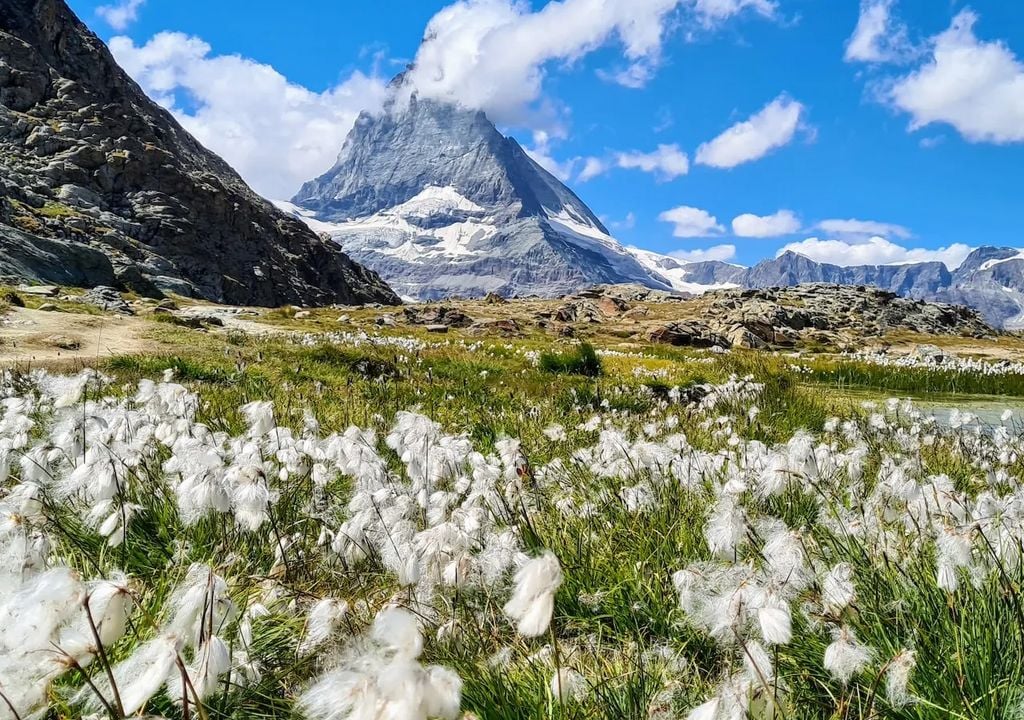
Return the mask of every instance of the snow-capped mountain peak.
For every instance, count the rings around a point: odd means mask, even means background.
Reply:
[[[334,168],[304,186],[291,203],[292,211],[322,232],[330,233],[349,254],[379,271],[402,296],[426,299],[451,295],[478,296],[494,291],[506,294],[555,296],[601,282],[635,282],[666,289],[671,285],[612,238],[597,216],[569,189],[530,158],[514,139],[503,137],[483,113],[414,97],[405,105],[392,104],[383,115],[364,114],[353,128]]]

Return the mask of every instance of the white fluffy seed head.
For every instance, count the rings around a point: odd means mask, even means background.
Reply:
[[[852,629],[844,626],[836,632],[834,641],[826,648],[824,659],[824,666],[834,678],[845,684],[855,675],[862,671],[870,661],[871,655],[870,649],[858,641]]]
[[[518,632],[525,637],[537,637],[546,632],[550,624],[554,606],[554,597],[563,580],[562,569],[557,557],[548,550],[543,554],[526,562],[516,574],[514,593],[504,608],[505,614],[516,623]]]
[[[418,658],[423,648],[423,641],[418,621],[413,614],[403,608],[387,608],[379,613],[375,619],[371,631],[371,636],[377,643],[393,652],[396,657],[410,660]]]
[[[563,704],[572,701],[579,701],[585,697],[587,690],[587,684],[585,678],[573,668],[563,668],[558,669],[553,675],[550,682],[551,693],[556,702]]]
[[[829,570],[822,579],[821,583],[822,591],[822,604],[827,611],[837,614],[855,601],[856,593],[853,581],[854,573],[851,565],[844,562],[836,565]]]

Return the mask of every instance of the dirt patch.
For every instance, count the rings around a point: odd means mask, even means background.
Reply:
[[[114,355],[142,353],[154,349],[156,344],[145,339],[145,332],[149,325],[138,317],[102,316],[61,312],[52,312],[21,308],[14,308],[0,318],[0,366],[28,362],[49,362],[71,360],[86,360]]]

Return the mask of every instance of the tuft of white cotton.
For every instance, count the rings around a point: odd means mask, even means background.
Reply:
[[[268,401],[260,401],[258,402],[252,402],[241,407],[240,411],[246,420],[249,427],[250,436],[259,437],[266,434],[276,427],[274,416],[274,412],[273,403]]]
[[[349,611],[349,604],[345,601],[332,598],[325,598],[316,603],[309,612],[306,624],[305,635],[298,649],[299,655],[306,655],[322,645],[335,633],[339,625]]]
[[[226,644],[218,636],[211,636],[197,649],[194,662],[186,668],[191,687],[187,695],[191,703],[197,695],[200,701],[205,699],[216,690],[219,678],[230,670],[232,666],[230,652]],[[177,677],[173,670],[167,684],[168,690],[172,690],[177,701],[182,702],[184,687],[179,671]]]
[[[792,620],[789,604],[779,598],[769,597],[765,601],[763,605],[757,609],[757,617],[760,630],[765,642],[773,645],[790,643],[792,636]]]
[[[853,581],[854,571],[850,564],[843,562],[836,565],[829,570],[821,580],[822,596],[822,604],[827,611],[837,614],[855,601],[856,593]]]
[[[908,688],[910,676],[916,666],[916,653],[911,650],[903,650],[890,661],[886,674],[886,695],[891,705],[898,708],[907,705],[913,700],[913,696],[909,693]]]
[[[454,720],[458,718],[461,707],[462,680],[453,670],[440,666],[430,666],[427,670],[423,706],[427,718],[438,718],[442,720]]]
[[[404,609],[391,607],[379,613],[368,635],[354,642],[342,657],[340,664],[323,675],[299,697],[298,706],[304,715],[312,720],[457,720],[460,713],[462,681],[455,672],[440,666],[423,667],[415,660],[422,648],[422,639],[416,617]]]
[[[971,540],[969,534],[948,528],[942,528],[936,540],[937,553],[936,564],[936,578],[937,584],[940,588],[949,592],[955,592],[959,586],[958,570],[970,566],[972,551]]]
[[[373,640],[392,651],[396,657],[411,660],[419,657],[423,648],[423,641],[418,620],[413,614],[403,608],[389,608],[384,610],[375,618],[371,631]]]
[[[526,562],[516,573],[513,595],[504,608],[505,614],[516,623],[519,634],[525,637],[536,637],[546,633],[551,621],[554,607],[554,596],[563,579],[561,566],[556,556],[548,550],[543,554]]]
[[[747,531],[747,525],[745,515],[733,495],[722,495],[713,508],[705,529],[705,538],[712,553],[725,559],[731,559],[735,554],[738,546],[745,536]]]
[[[824,657],[824,668],[836,679],[845,684],[855,675],[862,671],[871,660],[871,652],[869,648],[858,641],[852,629],[844,625],[835,634],[834,640],[826,649]]]
[[[88,608],[96,627],[100,641],[107,648],[121,638],[125,631],[127,618],[131,607],[131,598],[126,579],[122,576],[116,576],[112,579],[98,581],[92,584],[88,594]]]
[[[687,720],[718,720],[720,717],[719,711],[721,704],[720,698],[713,698],[690,711],[687,715]]]
[[[773,681],[775,674],[774,667],[770,656],[763,646],[756,641],[751,640],[743,644],[741,651],[743,655],[744,669],[753,685],[766,688]]]
[[[132,715],[145,705],[166,683],[173,682],[172,678],[177,678],[177,685],[182,684],[175,668],[182,645],[179,639],[173,634],[160,636],[140,646],[125,660],[114,667],[112,671],[126,715]],[[80,699],[85,700],[89,708],[99,709],[98,700],[86,688],[80,692]],[[96,682],[99,690],[109,697],[111,689],[105,677],[100,675]]]
[[[202,644],[212,629],[212,634],[218,633],[234,614],[235,607],[229,596],[226,582],[205,565],[194,564],[189,569],[184,580],[173,591],[168,603],[171,614],[165,629],[181,639],[187,647],[197,648]]]
[[[553,675],[550,682],[550,690],[555,701],[562,704],[572,701],[580,701],[586,696],[587,688],[586,680],[580,673],[573,669],[564,667],[558,669]]]

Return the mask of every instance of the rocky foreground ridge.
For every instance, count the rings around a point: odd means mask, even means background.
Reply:
[[[789,287],[714,291],[701,298],[701,305],[695,319],[671,323],[650,331],[651,340],[680,345],[704,344],[710,346],[755,348],[794,347],[798,345],[844,346],[859,338],[882,337],[892,332],[979,337],[991,335],[995,332],[975,310],[967,307],[904,298],[892,292],[871,287],[822,284],[805,284]]]
[[[649,341],[687,347],[712,348],[860,350],[865,344],[898,334],[984,338],[1000,335],[972,308],[904,298],[894,293],[867,286],[812,284],[774,288],[717,290],[695,298],[630,284],[597,286],[557,300],[507,300],[493,294],[482,300],[441,302],[406,306],[400,313],[383,313],[376,318],[378,326],[419,326],[437,334],[457,330],[473,335],[523,336],[539,330],[559,338],[582,338],[605,334],[626,340]]]
[[[77,286],[113,285],[150,296],[169,291],[219,302],[256,305],[399,302],[388,286],[375,274],[348,258],[339,248],[257,196],[223,160],[200,145],[169,114],[146,97],[139,87],[118,67],[104,44],[77,19],[63,0],[0,0],[0,277]]]

